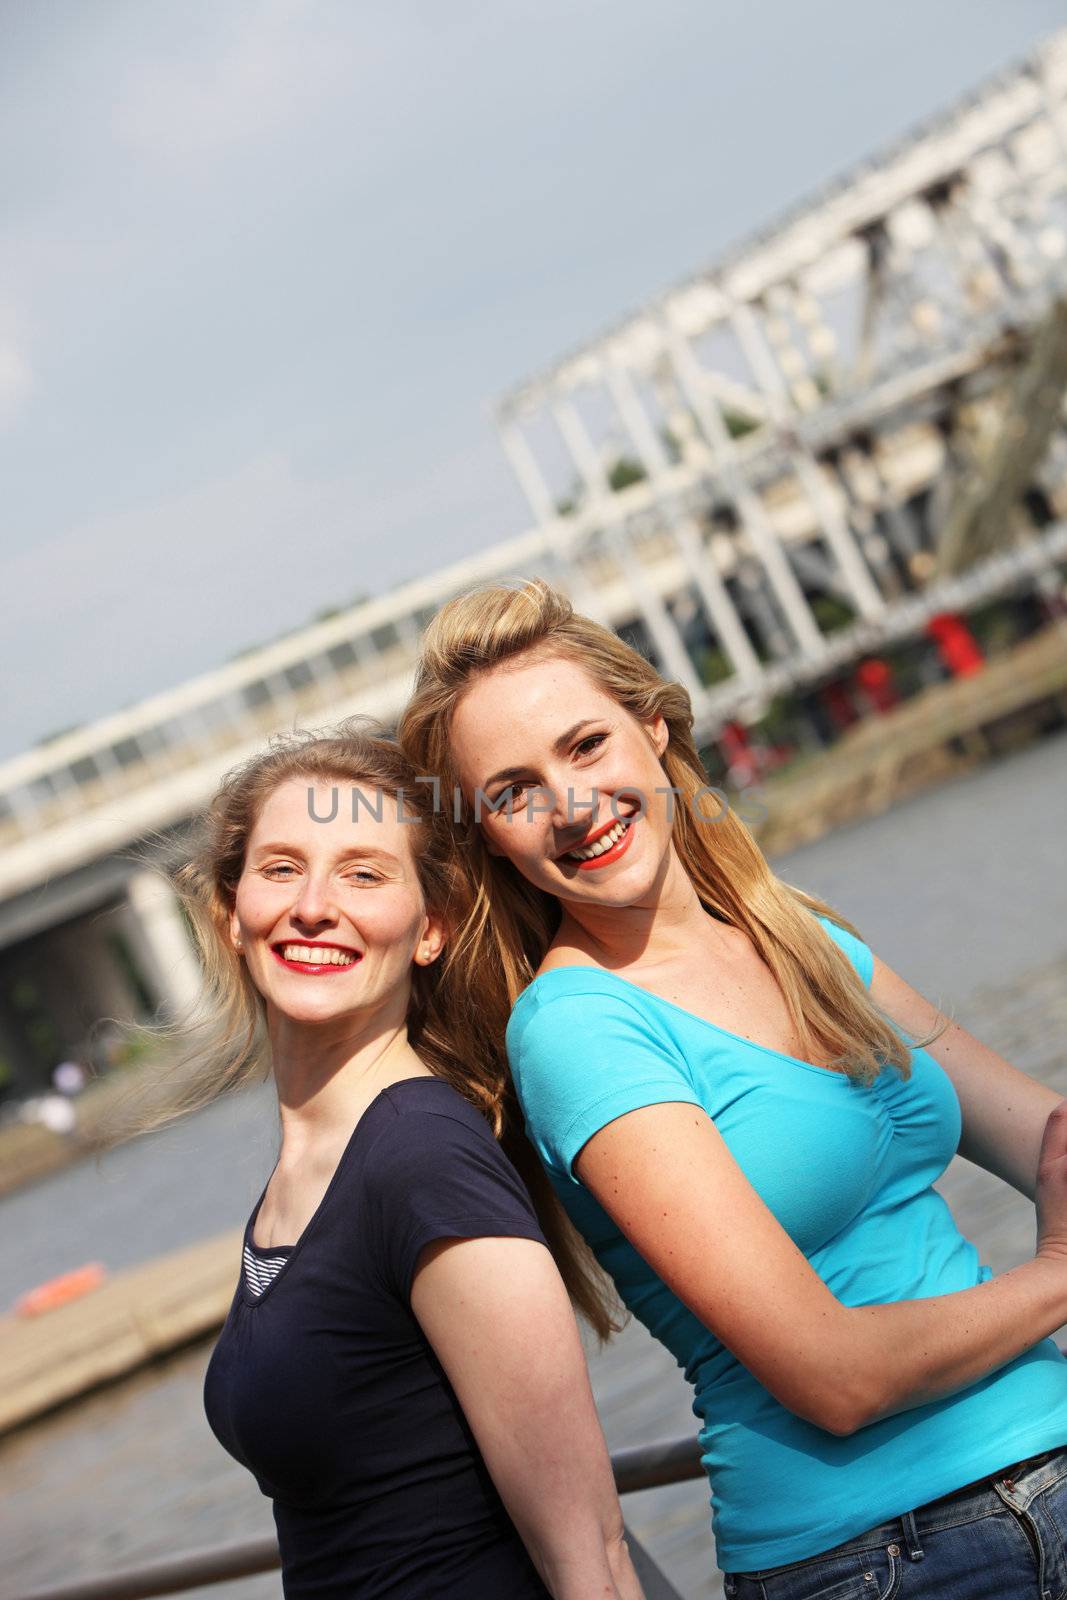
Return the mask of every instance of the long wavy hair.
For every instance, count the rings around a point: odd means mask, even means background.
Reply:
[[[515,586],[489,585],[450,600],[432,620],[424,635],[413,694],[399,723],[399,739],[419,773],[436,776],[457,799],[454,828],[471,880],[473,899],[463,937],[486,1024],[494,1040],[502,1039],[512,1005],[540,966],[560,923],[561,907],[556,897],[530,884],[505,857],[489,854],[467,798],[462,797],[450,745],[451,719],[459,702],[477,679],[508,662],[563,658],[580,667],[597,686],[643,724],[662,715],[670,734],[661,765],[674,792],[673,845],[706,911],[746,933],[778,982],[804,1058],[822,1053],[850,1077],[868,1085],[887,1064],[906,1078],[910,1071],[910,1046],[873,1001],[853,965],[812,914],[818,912],[858,937],[858,930],[821,898],[776,877],[749,829],[731,808],[723,815],[715,797],[709,810],[702,797],[709,784],[692,735],[693,716],[688,692],[678,683],[665,681],[647,660],[605,627],[574,611],[568,599],[538,578]],[[912,1048],[930,1043],[949,1025],[946,1018],[928,1038],[912,1041]]]
[[[202,999],[194,1012],[171,1027],[153,1030],[172,1048],[167,1074],[174,1087],[163,1108],[135,1119],[138,1133],[212,1102],[220,1093],[268,1075],[271,1066],[264,1003],[229,938],[229,923],[251,833],[267,798],[291,779],[392,794],[402,805],[426,907],[449,930],[443,954],[429,966],[412,965],[412,987],[406,1022],[409,1042],[427,1067],[461,1093],[485,1118],[522,1175],[571,1298],[602,1339],[614,1326],[599,1267],[569,1221],[544,1172],[523,1135],[509,1099],[503,1036],[484,1028],[479,990],[471,968],[472,891],[448,819],[395,740],[363,719],[351,719],[328,731],[284,733],[224,777],[204,816],[195,848],[169,874],[187,915],[203,969]]]

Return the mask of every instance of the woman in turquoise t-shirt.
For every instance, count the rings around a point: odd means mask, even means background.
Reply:
[[[480,1014],[506,1041],[527,1130],[570,1215],[629,1307],[673,1353],[695,1387],[719,1560],[737,1600],[918,1596],[1047,1598],[1067,1594],[1067,1364],[1049,1336],[1067,1320],[1067,1105],[946,1018],[886,966],[824,902],[777,879],[745,826],[708,786],[692,741],[688,695],[543,583],[486,589],[448,603],[430,625],[400,736],[421,774],[448,783],[481,904],[469,927]],[[958,1150],[1037,1201],[1038,1247],[1032,1260],[992,1280],[932,1185]]]

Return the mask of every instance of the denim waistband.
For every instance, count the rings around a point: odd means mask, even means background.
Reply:
[[[997,1498],[1007,1494],[1013,1507],[1025,1511],[1036,1495],[1067,1475],[1067,1446],[1061,1446],[1004,1467],[951,1493],[894,1517],[814,1556],[773,1568],[731,1573],[727,1576],[756,1580],[773,1578],[827,1557],[855,1553],[897,1542],[913,1560],[921,1556],[921,1535],[967,1522],[987,1510],[990,1494]]]

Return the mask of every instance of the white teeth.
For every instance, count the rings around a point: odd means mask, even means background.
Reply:
[[[282,946],[282,955],[285,960],[306,964],[348,966],[354,964],[357,958],[353,953],[330,947],[314,947],[292,944]]]
[[[628,821],[620,820],[611,829],[592,845],[586,848],[573,850],[567,853],[569,857],[579,860],[586,860],[593,859],[609,850],[622,836],[629,825]]]

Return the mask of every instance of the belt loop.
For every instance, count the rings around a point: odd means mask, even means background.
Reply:
[[[909,1558],[913,1562],[921,1561],[924,1557],[925,1552],[922,1548],[914,1513],[910,1511],[903,1515],[901,1519],[904,1535],[904,1540]]]

